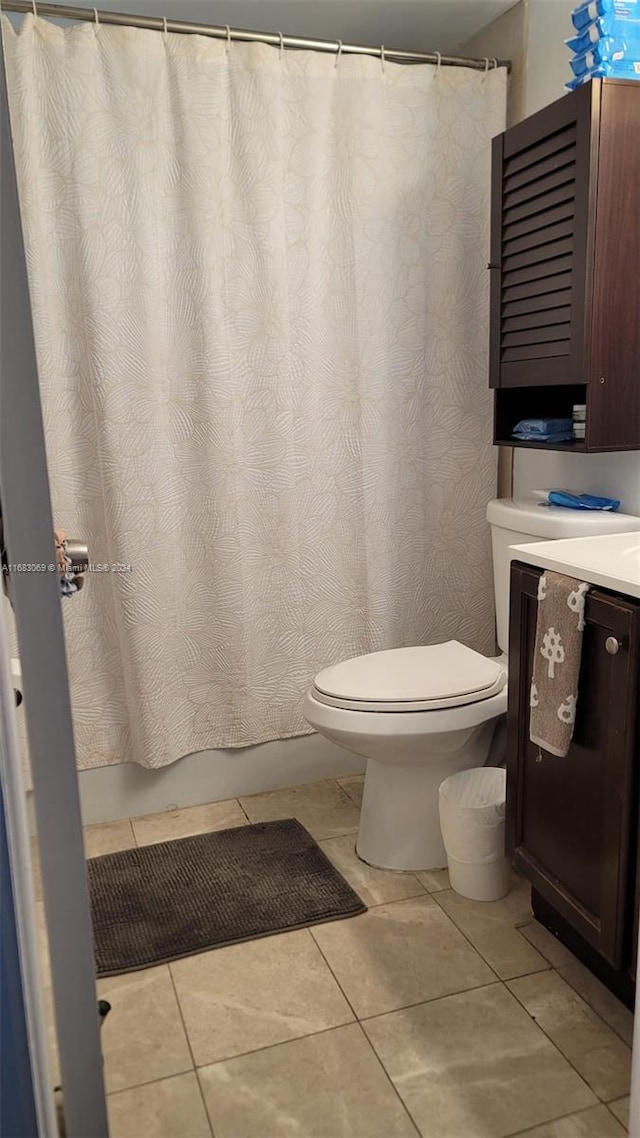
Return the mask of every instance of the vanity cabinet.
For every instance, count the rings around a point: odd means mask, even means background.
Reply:
[[[640,242],[640,83],[622,80],[593,80],[502,133],[493,140],[490,271],[490,382],[495,391],[495,442],[511,446],[548,447],[545,443],[517,442],[511,435],[518,420],[531,417],[571,417],[573,404],[586,404],[586,438],[553,445],[553,449],[604,451],[640,448],[640,296],[637,288]]]
[[[529,742],[529,697],[535,641],[538,581],[542,571],[514,561],[511,572],[508,738],[507,749],[507,843],[516,867],[533,885],[533,913],[626,1000],[631,997],[638,890],[638,828],[639,752],[640,602],[593,586],[587,595],[577,715],[573,740],[568,756],[560,759]]]

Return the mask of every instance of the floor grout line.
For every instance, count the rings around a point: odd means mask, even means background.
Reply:
[[[603,1021],[628,1048],[631,1048],[631,1044],[618,1029],[606,1020],[592,1005],[588,1000],[571,981],[568,977],[564,976],[560,968],[555,968],[561,978],[572,990],[581,999],[588,1005],[595,1014],[599,1016]],[[603,984],[607,993],[619,1002],[622,1008],[629,1012],[632,1018],[634,1013],[624,1005],[620,999]],[[588,971],[587,966],[576,958],[576,962]],[[594,973],[588,973],[601,983]],[[568,966],[564,965],[560,967],[563,969]]]
[[[565,969],[577,965],[585,970],[597,983],[601,984],[608,996],[615,1000],[623,1010],[628,1012],[633,1020],[633,1013],[595,974],[591,972],[585,964],[568,949],[572,958],[569,962],[559,965],[554,964],[552,960],[545,954],[544,950],[534,945],[531,946],[547,961],[549,968],[557,973],[560,977],[576,994],[616,1035],[627,1047],[631,1047],[630,1043],[620,1030],[606,1019],[593,1005],[572,981],[569,977],[563,974]],[[536,921],[536,917],[532,914],[531,920],[515,926],[520,935],[525,936],[520,930],[532,922],[539,925],[545,932],[545,926]],[[566,947],[559,938],[550,933],[561,947],[566,949]],[[521,977],[513,977],[510,979],[517,979]],[[524,937],[529,943],[528,938]]]
[[[195,1067],[196,1072],[226,1063],[232,1062],[302,1040],[312,1038],[318,1035],[322,1035],[356,1025],[358,1022],[356,1018],[313,1031],[289,1037],[258,1047],[200,1064]]]
[[[195,1074],[195,1068],[189,1068],[189,1069],[162,1076],[158,1078],[147,1080],[141,1083],[137,1083],[130,1087],[126,1087],[120,1088],[106,1092],[106,1098],[112,1098],[126,1094],[144,1087],[152,1086],[160,1082],[167,1082],[176,1079],[182,1078],[186,1075]]]
[[[307,929],[310,934],[313,942],[321,958],[324,962],[339,989],[353,1014],[355,1022],[359,1022],[359,1018],[351,1002],[320,945],[313,934],[312,926]]]
[[[435,902],[440,910],[451,922],[457,930],[463,937],[474,951],[493,973],[498,981],[504,982],[495,969],[487,959],[473,943],[465,931],[458,926],[455,921],[446,911],[442,905],[437,901],[437,894],[433,896]],[[445,892],[443,890],[438,892]]]
[[[397,1008],[393,1008],[386,1011],[376,1013],[358,1018],[358,1023],[365,1024],[378,1019],[398,1013],[429,1005],[438,1001],[449,999],[456,996],[463,996],[469,993],[479,991],[485,988],[492,988],[499,984],[504,986],[504,982],[499,979],[486,982],[450,992],[417,1001]]]
[[[550,966],[550,971],[552,972],[571,989],[572,993],[576,996],[601,1023],[606,1030],[612,1032],[616,1037],[626,1048],[631,1053],[631,1048],[627,1042],[618,1035],[615,1031],[589,1002],[585,997],[584,997],[566,981],[557,968]],[[525,977],[511,977],[506,983],[514,982]],[[516,993],[512,993],[523,1007],[527,1010],[523,1002],[517,997]],[[626,1097],[624,1094],[606,1101],[616,1101],[617,1098]],[[537,975],[540,973],[533,973],[527,975]]]
[[[417,1138],[421,1138],[422,1133],[414,1117],[399,1092],[385,1065],[365,1031],[361,1022],[358,1021],[357,1025],[363,1038],[374,1056],[388,1083],[392,1089],[402,1108],[415,1130]]]
[[[172,988],[178,1009],[180,1019],[191,1058],[200,1095],[211,1134],[211,1138],[215,1138],[213,1123],[210,1116],[206,1101],[197,1072],[197,1068],[189,1034],[183,1012],[174,977],[173,976],[170,963],[168,963],[168,969]]]
[[[236,801],[238,805],[243,814],[246,819],[248,824],[251,825],[253,824],[250,819],[248,814],[241,802],[240,798],[237,798],[232,801]]]
[[[518,996],[516,992],[512,992],[510,988],[506,988],[517,1001],[526,1013],[575,1072],[597,1099],[600,1104],[607,1105],[607,1101],[611,1102],[626,1095],[617,1095],[614,1099],[605,1100],[598,1094],[587,1078],[576,1066],[572,1060],[542,1025],[529,1011],[524,1003]],[[607,1030],[612,1030],[591,1006],[576,993],[574,993],[596,1017]],[[555,968],[550,970],[558,976],[560,980],[563,980]],[[512,978],[516,980],[521,978]]]
[[[479,947],[475,944],[461,927],[437,899],[438,894],[450,890],[440,890],[435,894],[431,894],[441,910],[447,916],[476,952],[498,977],[505,984],[513,980],[524,978],[526,976],[536,975],[550,970],[554,970],[554,966],[547,959],[542,952],[528,942],[526,938],[519,933],[523,941],[528,944],[540,957],[544,963],[545,967],[507,977],[501,977]],[[509,926],[513,931],[520,932],[516,925]]]
[[[361,896],[359,887],[355,884],[353,884],[345,877],[347,881],[358,895],[366,906],[367,911],[396,904],[405,901],[415,901],[431,895],[422,887],[418,892],[389,900],[370,902],[365,901]],[[340,872],[339,866],[333,866]],[[366,914],[362,913],[357,915],[362,916]]]
[[[608,1104],[604,1104],[611,1115],[619,1124],[622,1128],[624,1133],[627,1134],[629,1133],[628,1127],[623,1123],[621,1119],[617,1117],[611,1109],[611,1103],[606,1103]],[[611,1101],[613,1102],[620,1101],[617,1099]],[[624,1098],[629,1096],[619,1096]]]
[[[592,1110],[599,1106],[607,1106],[600,1101],[589,1106],[555,1117],[533,1127],[529,1127],[512,1132],[504,1138],[525,1138],[530,1135],[532,1130],[536,1130],[538,1125],[545,1126],[550,1126],[565,1119],[574,1117]],[[626,1132],[624,1125],[620,1123],[624,1131]]]
[[[145,1087],[152,1086],[159,1082],[163,1082],[172,1079],[181,1077],[187,1074],[196,1073],[197,1069],[192,1066],[183,1070],[174,1072],[171,1074],[163,1075],[159,1077],[132,1084],[131,1086],[121,1087],[115,1090],[105,1091],[105,1097],[108,1098],[140,1089]],[[108,1062],[105,1061],[104,1067],[108,1069]]]
[[[113,1091],[105,1092],[105,1099],[107,1100],[136,1091],[143,1089],[146,1087],[152,1087],[161,1082],[166,1082],[192,1074],[195,1076],[198,1089],[205,1113],[205,1117],[211,1138],[216,1138],[213,1126],[204,1096],[198,1073],[198,1068],[194,1067],[186,1070],[167,1075]]]
[[[213,1122],[204,1093],[199,1073],[199,1069],[196,1067],[194,1071],[201,1099],[203,1103],[205,1114],[211,1134],[211,1138],[216,1138]]]
[[[354,805],[361,810],[362,800],[358,801],[347,787],[341,785],[340,777],[335,780],[341,791],[342,791],[350,798]],[[351,776],[339,776],[345,780],[351,778],[356,778],[360,777],[364,778],[364,776],[353,775]]]

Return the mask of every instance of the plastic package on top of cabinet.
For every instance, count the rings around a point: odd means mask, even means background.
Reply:
[[[583,0],[573,10],[571,17],[574,28],[579,31],[583,31],[586,27],[600,20],[601,26],[601,34],[608,35],[613,33],[612,29],[615,24],[628,22],[632,23],[640,18],[638,0]]]
[[[593,78],[620,78],[640,80],[640,0],[583,0],[572,13],[572,21],[579,34],[565,41],[573,53],[570,63],[575,77],[565,85],[570,91]]]

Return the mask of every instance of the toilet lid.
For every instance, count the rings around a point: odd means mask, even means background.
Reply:
[[[359,656],[324,669],[314,680],[314,697],[333,706],[378,710],[419,710],[452,707],[488,698],[502,690],[506,682],[506,673],[503,665],[480,654],[456,641],[450,641],[442,644],[395,649]]]

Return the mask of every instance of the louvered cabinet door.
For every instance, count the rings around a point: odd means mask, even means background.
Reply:
[[[563,98],[494,139],[492,161],[491,291],[491,386],[513,387],[584,383],[586,252],[590,245],[589,202],[592,145],[590,93],[587,85],[573,97]]]

